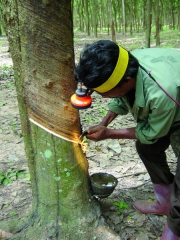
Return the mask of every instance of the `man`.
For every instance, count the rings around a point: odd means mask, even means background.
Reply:
[[[114,98],[109,105],[109,111],[101,123],[88,129],[86,137],[91,140],[98,141],[106,139],[137,139],[136,144],[136,148],[151,178],[154,189],[155,199],[152,203],[141,201],[136,201],[133,206],[139,211],[146,214],[152,214],[167,215],[167,223],[160,240],[177,240],[180,236],[180,133],[180,107],[177,102],[180,102],[180,52],[175,50],[165,49],[141,49],[132,51],[131,53],[111,41],[105,40],[101,40],[85,47],[82,52],[78,63],[74,71],[76,79],[84,84],[87,88],[95,91],[100,94],[103,98]],[[110,129],[106,127],[119,115],[126,115],[130,111],[137,123],[136,127],[123,129]],[[165,150],[171,145],[178,159],[175,177],[171,172],[167,163]]]

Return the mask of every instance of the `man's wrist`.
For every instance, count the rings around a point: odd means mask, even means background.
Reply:
[[[100,122],[98,125],[107,127],[107,124],[103,122]]]

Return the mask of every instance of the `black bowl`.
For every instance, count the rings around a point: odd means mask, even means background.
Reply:
[[[106,173],[95,173],[90,176],[91,185],[93,192],[94,195],[100,198],[105,198],[109,196],[114,190],[117,185],[118,181],[113,175]]]

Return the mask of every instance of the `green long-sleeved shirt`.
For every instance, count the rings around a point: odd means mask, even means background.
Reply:
[[[138,72],[136,79],[135,98],[133,106],[129,104],[127,96],[120,98],[115,98],[108,106],[111,111],[120,115],[125,115],[130,111],[137,123],[135,130],[136,137],[143,143],[147,144],[151,144],[157,141],[161,137],[165,136],[173,126],[180,125],[180,107],[170,99],[150,77],[145,71],[140,68],[139,67]],[[143,66],[146,70],[151,72],[151,74],[162,87],[175,99],[180,103],[180,51],[176,50],[155,48],[154,49],[141,49],[135,50],[131,52],[138,60],[141,66]]]

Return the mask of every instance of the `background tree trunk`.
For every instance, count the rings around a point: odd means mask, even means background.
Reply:
[[[94,0],[90,1],[86,0],[75,0],[74,3],[74,9],[75,17],[74,26],[82,31],[84,30],[84,23],[87,22],[87,19],[90,14],[90,29],[94,29],[98,32],[94,32],[94,36],[96,37],[99,31],[100,33],[110,31],[112,21],[113,19],[116,31],[123,31],[124,35],[128,34],[127,33],[127,29],[130,30],[130,35],[132,32],[132,27],[134,32],[141,32],[139,33],[145,32],[150,21],[146,18],[151,19],[151,25],[156,28],[156,23],[157,15],[152,13],[152,5],[153,7],[153,13],[157,12],[155,9],[157,5],[156,1],[144,0],[130,0],[126,1],[122,0],[111,0],[113,1],[105,0]],[[173,29],[178,29],[179,25],[179,0],[175,0],[163,1],[159,1],[160,9],[160,30],[168,28]],[[112,15],[110,21],[109,10],[107,10],[112,8]],[[85,9],[87,4],[88,1],[89,15]],[[147,9],[150,3],[151,8],[151,12]],[[110,1],[110,6],[108,5]]]
[[[97,37],[97,4],[96,0],[92,0],[92,24],[94,32],[94,37],[98,38]]]
[[[130,0],[130,4],[129,8],[130,10],[129,14],[130,22],[130,35],[132,35],[133,19],[133,2],[134,1]]]
[[[148,0],[147,3],[147,22],[146,37],[146,47],[149,48],[150,48],[150,42],[151,34],[151,30],[152,14],[152,0]]]
[[[108,0],[108,11],[109,19],[108,17],[109,21],[109,24],[111,28],[112,41],[116,42],[116,37],[115,30],[114,21],[112,15],[113,17],[112,12],[112,1],[110,0]]]
[[[155,3],[155,7],[156,11],[155,9],[156,21],[156,46],[160,46],[160,16],[159,18],[160,13],[159,0],[156,0]]]
[[[103,239],[107,235],[109,239],[120,239],[105,228],[100,227],[101,215],[99,206],[95,200],[91,198],[91,191],[89,187],[88,166],[87,161],[77,140],[80,133],[80,125],[78,111],[72,108],[69,103],[69,98],[77,86],[73,80],[74,55],[73,52],[73,37],[71,4],[70,0],[55,1],[55,0],[36,1],[22,0],[3,0],[1,9],[6,26],[6,30],[11,50],[21,121],[26,153],[31,177],[33,199],[31,214],[26,223],[24,229],[12,237],[12,239],[32,240],[39,239],[37,240],[54,239],[58,240],[81,239]]]
[[[178,2],[178,29],[180,32],[180,0]]]
[[[125,8],[125,4],[124,0],[122,0],[122,14],[123,18],[124,32],[124,37],[126,37],[126,19]]]
[[[88,37],[90,34],[90,24],[89,13],[89,9],[88,0],[85,0],[85,7],[86,17],[85,15],[86,19],[86,30]]]

